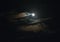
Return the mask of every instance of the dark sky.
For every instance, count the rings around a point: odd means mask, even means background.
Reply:
[[[56,18],[56,13],[57,13],[56,9],[57,5],[56,7],[57,4],[53,2],[55,1],[49,0],[51,1],[45,0],[0,0],[0,13],[2,13],[10,11],[13,9],[13,10],[16,9],[24,10],[29,11],[33,10],[38,12],[39,15],[40,13],[40,17],[52,17]],[[56,20],[55,19],[55,21],[56,21]]]
[[[1,0],[0,3],[0,12],[3,12],[1,13],[12,10],[13,9],[17,9],[18,8],[22,10],[28,10],[26,11],[30,10],[34,10],[38,11],[38,12],[40,15],[40,17],[55,17],[57,16],[53,13],[57,11],[55,11],[56,7],[56,4],[52,3],[54,2],[50,0],[51,1],[47,0]]]
[[[8,11],[11,11],[13,9],[14,10],[15,9],[27,10],[27,11],[34,10],[35,11],[36,10],[38,12],[38,14],[40,14],[40,17],[54,17],[54,20],[50,22],[53,22],[53,23],[49,23],[52,24],[52,27],[55,28],[55,30],[59,32],[60,31],[60,29],[59,29],[59,25],[57,26],[58,23],[60,23],[58,22],[58,18],[56,17],[57,11],[56,10],[58,9],[56,8],[58,4],[55,3],[55,1],[52,1],[52,0],[49,1],[49,0],[0,0],[0,13],[8,12]],[[58,36],[59,33],[54,36],[53,38],[56,36],[58,38],[57,36]],[[56,25],[56,22],[58,22]],[[5,25],[5,24],[2,24],[2,25]],[[1,37],[2,39],[4,38]],[[58,27],[56,28],[56,26]],[[57,19],[56,18],[57,18]],[[5,35],[5,34],[4,34]]]
[[[51,5],[48,0],[21,0],[23,1],[19,0],[1,0],[0,3],[1,3],[0,6],[0,12],[4,12],[9,11],[13,9],[17,9],[18,8],[22,10],[30,10],[28,11],[34,10],[38,11],[41,16],[39,17],[47,17],[45,16],[49,17],[53,16],[51,15],[52,13]],[[49,12],[49,13],[48,14],[48,12]]]
[[[52,20],[53,22],[52,24],[54,23],[55,24],[56,23],[56,14],[57,12],[56,12],[56,5],[57,5],[56,3],[53,3],[54,1],[52,1],[50,0],[49,2],[48,0],[22,0],[22,1],[21,0],[0,0],[0,13],[4,13],[12,10],[19,9],[23,11],[23,10],[26,10],[26,11],[31,11],[32,9],[33,11],[37,11],[40,16],[40,17],[53,17],[54,18],[54,20]],[[4,18],[6,17],[6,16]],[[1,14],[2,15],[2,14]],[[3,20],[3,19],[2,19]],[[50,23],[51,24],[51,23]],[[55,26],[56,26],[56,25]]]

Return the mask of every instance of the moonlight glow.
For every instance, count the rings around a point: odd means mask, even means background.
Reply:
[[[35,13],[32,13],[32,16],[35,16]]]
[[[28,16],[32,15],[30,16],[35,16],[35,13],[28,13]]]

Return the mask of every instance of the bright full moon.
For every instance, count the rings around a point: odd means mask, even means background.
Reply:
[[[35,16],[35,13],[32,13],[32,16]]]

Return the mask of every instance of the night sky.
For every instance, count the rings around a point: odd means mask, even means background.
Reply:
[[[37,33],[37,35],[40,35],[40,38],[37,37],[35,37],[35,40],[37,38],[42,40],[50,40],[50,39],[52,40],[53,39],[57,40],[60,36],[59,36],[59,31],[60,31],[60,29],[59,29],[59,25],[57,26],[57,24],[56,24],[57,21],[59,24],[58,19],[56,19],[57,17],[56,17],[56,14],[57,14],[56,8],[57,6],[56,6],[57,4],[56,3],[50,0],[49,2],[48,0],[23,0],[22,2],[21,0],[0,0],[0,16],[1,18],[0,19],[1,19],[1,27],[0,27],[0,30],[1,30],[1,37],[2,39],[1,40],[5,40],[6,39],[6,41],[9,41],[10,40],[12,41],[13,40],[14,41],[15,40],[16,41],[15,37],[16,38],[16,32],[10,32],[10,30],[8,30],[8,28],[7,28],[8,26],[7,26],[7,23],[6,23],[7,21],[6,21],[6,16],[7,14],[6,13],[12,10],[21,10],[22,11],[24,10],[24,11],[31,11],[32,10],[32,11],[37,11],[40,16],[40,17],[52,17],[52,20],[49,20],[47,23],[49,24],[50,27],[50,31],[53,31],[52,33],[49,32],[48,34],[47,32],[40,33],[41,34]],[[32,34],[36,36],[36,34]],[[30,37],[29,38],[30,39]],[[32,39],[34,39],[32,38]],[[7,27],[6,27],[7,26]],[[15,29],[14,29],[15,30]],[[22,35],[23,35],[23,34]],[[25,34],[24,34],[25,35]],[[26,34],[27,35],[27,34]],[[14,35],[14,36],[13,36]],[[8,37],[7,37],[8,36]],[[44,39],[43,39],[44,38]]]

